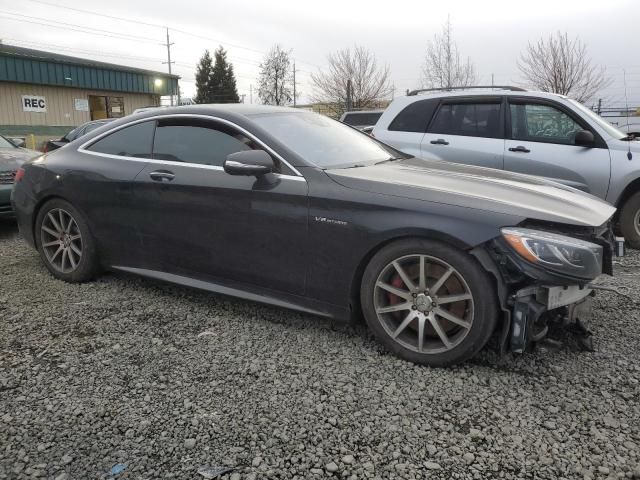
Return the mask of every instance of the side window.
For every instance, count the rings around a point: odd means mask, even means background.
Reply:
[[[510,104],[511,126],[511,139],[520,140],[573,145],[576,132],[584,129],[567,114],[560,110],[552,106],[543,104],[523,104]]]
[[[502,131],[500,119],[500,103],[449,103],[441,105],[429,129],[429,132],[456,135],[496,138],[502,138]]]
[[[192,163],[222,167],[225,160],[229,154],[247,150],[262,149],[259,145],[249,138],[231,127],[218,122],[196,119],[175,118],[159,120],[157,126],[153,144],[153,158],[170,161]],[[280,171],[279,161],[273,159],[278,171]]]
[[[388,128],[389,131],[394,131],[415,132],[422,133],[426,132],[429,123],[438,104],[438,100],[429,99],[427,100],[422,100],[412,103],[403,109],[394,119],[390,124]]]
[[[150,158],[155,121],[147,121],[123,128],[112,133],[90,145],[86,150],[112,155],[142,158]]]

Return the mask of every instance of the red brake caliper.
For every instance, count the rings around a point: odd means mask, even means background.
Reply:
[[[398,274],[392,277],[391,284],[393,286],[400,289],[404,289],[404,283]],[[388,297],[389,301],[389,305],[394,305],[402,302],[404,300],[393,293],[387,292]]]

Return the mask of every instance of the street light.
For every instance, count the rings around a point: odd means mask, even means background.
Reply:
[[[154,78],[154,83],[155,87],[161,87],[163,83],[162,79],[158,78],[156,78],[155,80]]]

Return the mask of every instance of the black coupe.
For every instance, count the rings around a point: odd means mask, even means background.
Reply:
[[[529,342],[543,338],[552,312],[563,313],[575,320],[588,315],[592,279],[611,271],[612,237],[609,225],[614,208],[591,195],[535,177],[410,157],[352,128],[318,114],[287,108],[245,105],[199,105],[152,111],[111,122],[62,148],[25,164],[17,173],[13,200],[21,232],[55,277],[72,283],[92,280],[102,269],[118,270],[334,318],[364,317],[375,336],[392,352],[413,362],[444,366],[473,357],[494,333],[501,346],[521,352]]]

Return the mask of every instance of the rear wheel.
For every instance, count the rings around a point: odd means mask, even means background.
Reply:
[[[620,229],[628,245],[636,249],[640,249],[640,192],[637,192],[627,199],[620,212]]]
[[[416,363],[437,366],[445,366],[461,362],[473,356],[486,344],[494,329],[497,315],[495,290],[489,276],[473,258],[461,250],[430,240],[413,239],[396,242],[384,248],[373,257],[364,273],[361,291],[361,302],[366,321],[376,337],[391,351],[401,357]]]
[[[59,199],[53,199],[44,204],[38,214],[35,227],[35,236],[38,250],[48,270],[57,278],[69,282],[84,282],[94,278],[98,272],[99,265],[94,241],[84,218],[69,202]]]

